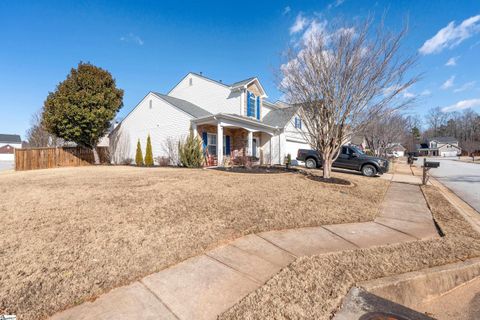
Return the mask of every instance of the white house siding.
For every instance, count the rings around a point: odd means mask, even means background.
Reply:
[[[189,74],[175,87],[170,91],[168,95],[191,102],[213,114],[220,113],[227,113],[240,114],[241,110],[241,106],[240,91],[232,92],[228,86],[224,86],[220,84],[193,74]],[[190,84],[190,79],[192,80],[191,85]]]
[[[111,156],[114,163],[123,163],[127,159],[134,161],[135,157],[137,141],[140,139],[143,154],[145,154],[147,135],[151,135],[152,149],[154,158],[160,156],[167,156],[163,147],[168,136],[176,140],[188,136],[190,128],[190,121],[193,117],[186,113],[169,104],[163,100],[152,94],[148,94],[111,134],[110,139]],[[152,108],[149,107],[149,101],[152,101]]]
[[[302,126],[302,130],[295,128],[294,121],[295,115],[285,127],[286,147],[285,154],[290,154],[293,161],[296,157],[299,149],[311,149],[311,146],[307,142],[304,137],[305,131]]]
[[[452,146],[448,145],[444,145],[440,147],[439,148],[439,155],[443,157],[453,157],[457,156],[460,152],[460,150]]]
[[[269,107],[266,105],[262,103],[262,108],[261,113],[262,119],[270,112],[274,109],[270,107]]]
[[[0,161],[8,161],[10,162],[15,160],[15,154],[13,153],[0,153]],[[6,145],[9,145],[15,149],[20,148],[22,148],[22,144],[16,143],[4,143],[0,142],[0,148]]]

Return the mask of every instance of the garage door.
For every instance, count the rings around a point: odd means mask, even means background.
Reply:
[[[442,151],[440,155],[443,157],[453,157],[457,156],[457,152],[455,151],[444,151],[443,153]]]
[[[286,153],[284,154],[290,154],[293,161],[294,160],[295,160],[297,156],[298,149],[311,149],[310,145],[306,143],[302,143],[294,141],[287,140],[286,143]]]

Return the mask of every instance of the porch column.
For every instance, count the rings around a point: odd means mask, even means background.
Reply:
[[[223,166],[223,127],[220,122],[217,125],[217,165],[219,166]]]
[[[248,131],[248,143],[247,156],[252,156],[253,152],[253,133],[252,131]]]
[[[195,123],[191,123],[192,131],[194,137],[198,136],[197,124]]]

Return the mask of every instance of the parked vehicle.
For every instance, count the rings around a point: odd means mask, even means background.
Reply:
[[[352,146],[342,146],[338,158],[334,161],[333,166],[334,167],[359,171],[364,175],[369,177],[388,172],[389,164],[388,160],[381,158],[367,155],[362,151],[356,147]],[[299,149],[296,160],[305,162],[305,167],[312,169],[321,167],[322,161],[321,157],[315,150]]]

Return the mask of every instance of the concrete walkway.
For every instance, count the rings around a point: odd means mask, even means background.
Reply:
[[[87,302],[57,314],[50,318],[56,320],[77,319],[214,319],[248,294],[261,286],[276,273],[293,261],[296,257],[410,241],[438,236],[431,214],[416,180],[411,177],[398,177],[394,175],[390,186],[387,192],[378,217],[373,222],[343,224],[268,232],[248,235],[196,257],[189,259],[169,268],[148,276],[130,285],[114,289],[93,302]],[[405,180],[410,183],[397,182]]]

